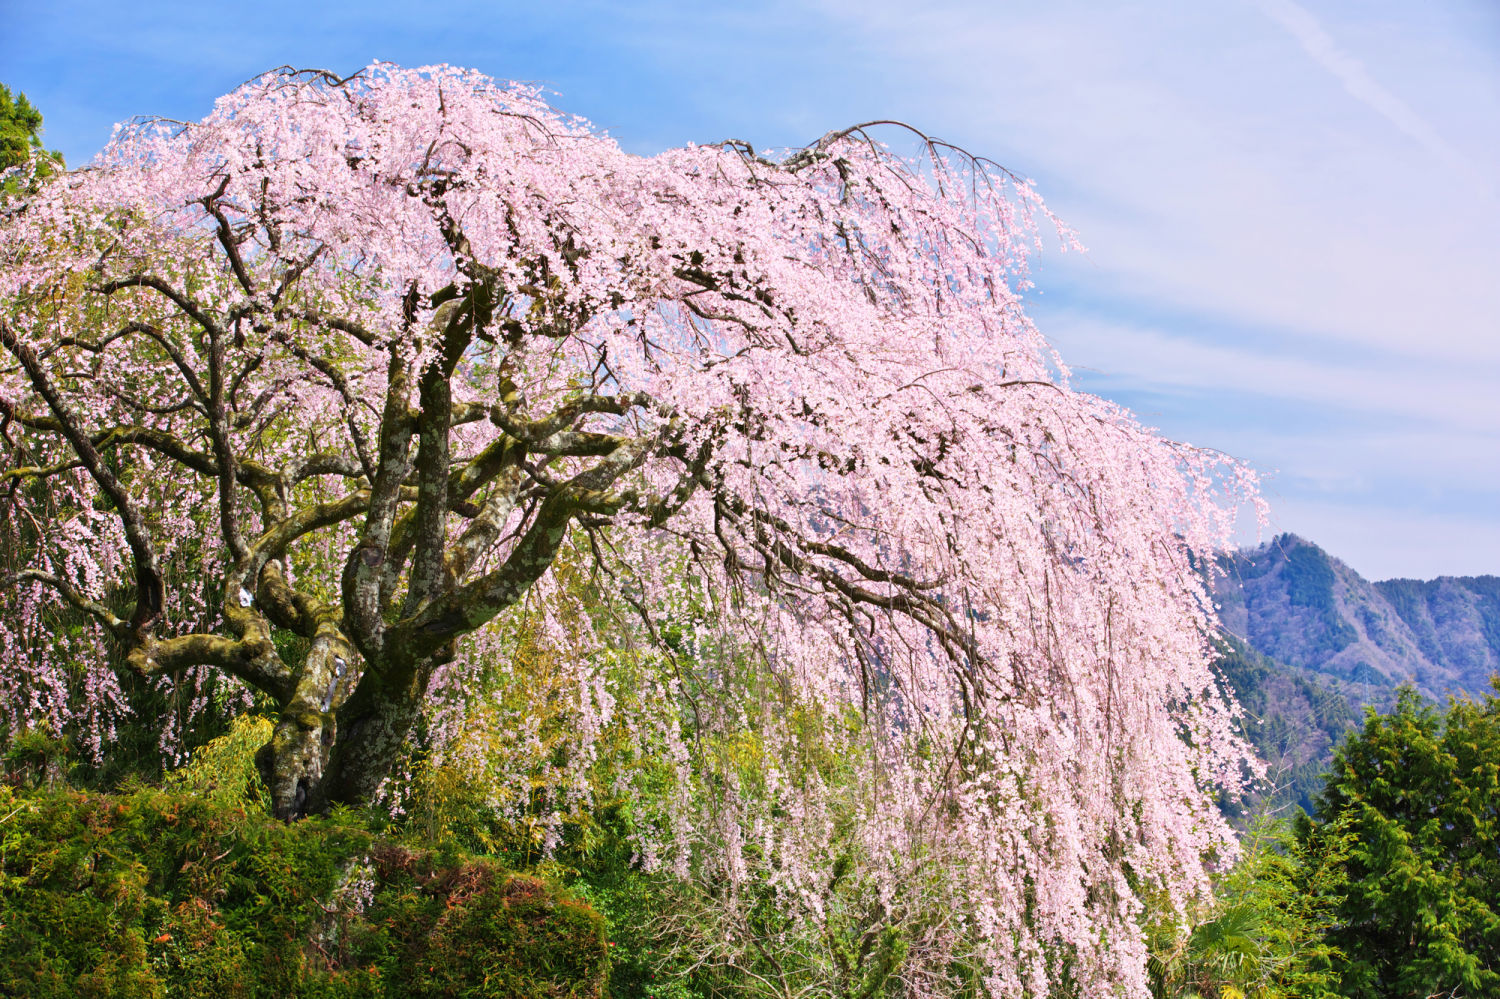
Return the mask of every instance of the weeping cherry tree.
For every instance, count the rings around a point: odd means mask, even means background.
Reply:
[[[691,744],[730,718],[753,718],[771,761],[755,802],[729,782],[710,812],[685,804],[641,857],[664,867],[713,842],[727,884],[773,854],[778,898],[810,907],[830,877],[819,843],[851,836],[886,918],[896,920],[910,885],[944,883],[949,916],[923,925],[924,957],[906,962],[910,994],[934,994],[958,940],[977,941],[991,995],[1042,994],[1061,972],[1083,989],[1145,990],[1137,899],[1148,886],[1183,901],[1205,888],[1204,859],[1233,849],[1211,796],[1238,783],[1247,758],[1209,664],[1213,611],[1191,553],[1223,546],[1254,479],[1232,460],[1159,438],[1111,403],[1079,392],[1021,308],[1027,257],[1052,219],[1030,187],[997,166],[892,123],[861,124],[776,156],[730,141],[637,157],[528,89],[444,66],[412,71],[379,63],[354,76],[275,70],[223,98],[203,122],[142,121],[123,128],[91,167],[57,176],[0,207],[0,412],[7,585],[0,599],[0,722],[90,730],[98,747],[127,708],[118,677],[228,676],[275,715],[274,736],[261,754],[277,815],[290,819],[376,794],[442,682],[467,661],[505,653],[490,636],[516,612],[572,621],[558,647],[577,664],[579,754],[615,708],[594,671],[606,636],[579,631],[578,591],[556,582],[560,551],[574,551],[662,656],[656,732],[686,774]],[[797,767],[809,717],[825,719],[821,737],[858,767],[859,801],[835,808],[829,782]],[[697,697],[729,673],[759,677],[760,703],[689,705],[683,671],[700,670]],[[90,627],[56,630],[64,611]]]

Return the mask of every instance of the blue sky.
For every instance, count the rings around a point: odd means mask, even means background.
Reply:
[[[1500,573],[1500,6],[1491,1],[1161,0],[1152,3],[854,0],[767,2],[337,3],[22,2],[1,0],[0,80],[26,93],[46,116],[46,139],[77,166],[90,160],[117,121],[139,114],[200,118],[219,94],[279,63],[352,71],[378,58],[410,65],[446,62],[549,85],[560,108],[587,116],[636,153],[735,136],[768,147],[804,144],[829,129],[878,116],[902,118],[1028,175],[1089,248],[1088,254],[1044,254],[1031,310],[1085,387],[1122,402],[1169,436],[1242,456],[1264,473],[1274,528],[1310,537],[1370,578]]]

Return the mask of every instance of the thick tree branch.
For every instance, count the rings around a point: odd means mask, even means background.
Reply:
[[[348,334],[367,347],[375,346],[379,338],[361,324],[343,317],[331,316],[311,308],[305,308],[299,311],[277,310],[277,318],[282,319],[294,316],[327,329],[335,330]]]
[[[254,594],[263,611],[275,626],[307,638],[311,638],[319,615],[330,610],[329,605],[315,600],[307,594],[290,586],[279,560],[270,560],[262,567]]]
[[[204,330],[222,332],[219,326],[205,310],[185,294],[172,287],[161,278],[150,275],[134,275],[129,277],[117,279],[98,286],[96,290],[108,296],[126,288],[137,287],[147,288],[155,291],[172,301],[180,311],[187,315]]]
[[[493,571],[428,603],[394,626],[392,639],[420,660],[457,636],[479,628],[515,602],[549,568],[566,535],[568,522],[580,512],[611,513],[626,501],[606,492],[616,480],[645,460],[654,441],[637,440],[571,478],[542,501],[530,526],[517,542],[504,563]]]
[[[291,696],[294,680],[292,673],[281,661],[268,635],[248,640],[238,640],[211,634],[196,633],[164,639],[149,636],[127,654],[127,665],[141,676],[169,675],[200,666],[216,667],[273,697],[279,703],[283,703]]]
[[[418,496],[415,523],[415,544],[404,614],[443,591],[447,539],[448,492],[450,469],[450,418],[452,414],[451,375],[472,337],[472,315],[465,300],[453,299],[438,307],[430,324],[433,332],[442,336],[441,352],[428,363],[422,375],[419,392],[421,410],[418,427],[419,446],[415,462]]]
[[[409,367],[397,346],[391,348],[386,403],[381,424],[379,462],[372,486],[369,507],[359,540],[346,561],[342,577],[342,589],[346,629],[363,655],[372,662],[379,662],[385,629],[383,615],[382,584],[392,529],[401,495],[401,487],[410,469],[409,457],[412,428],[406,400],[410,387]]]
[[[257,294],[256,288],[249,274],[239,248],[239,242],[235,239],[232,227],[220,204],[220,200],[228,186],[229,177],[225,176],[216,192],[201,199],[199,203],[210,213],[217,222],[217,235],[229,261],[233,272],[244,291],[254,300]]]
[[[105,450],[118,445],[137,445],[163,455],[207,478],[218,479],[220,475],[219,466],[213,457],[190,448],[177,437],[159,429],[135,425],[115,427],[93,433],[89,439],[96,449]],[[260,463],[241,458],[235,464],[236,479],[240,484],[253,489],[272,487],[279,483],[279,476]],[[62,421],[55,417],[33,417],[17,415],[14,421],[31,429],[66,435]]]
[[[208,371],[209,375],[208,430],[217,464],[221,537],[235,559],[243,559],[247,551],[238,520],[238,497],[236,493],[236,456],[231,444],[225,394],[225,346],[222,334],[216,328],[209,331]]]
[[[6,481],[28,479],[45,479],[66,471],[84,467],[82,461],[77,459],[63,461],[46,466],[20,466],[0,471],[0,481]]]
[[[523,476],[518,466],[511,466],[503,471],[498,482],[479,512],[452,546],[447,565],[449,576],[455,580],[462,580],[470,569],[499,539],[501,531],[517,504],[523,485]]]

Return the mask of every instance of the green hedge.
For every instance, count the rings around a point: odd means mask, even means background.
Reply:
[[[585,904],[545,880],[510,872],[492,860],[413,850],[376,837],[347,814],[286,825],[272,820],[253,804],[179,790],[143,789],[116,795],[0,786],[0,995],[20,997],[277,997],[502,997],[523,999],[594,999],[605,994],[609,959],[602,918]]]

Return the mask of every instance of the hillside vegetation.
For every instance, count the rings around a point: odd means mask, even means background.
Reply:
[[[408,813],[395,819],[344,811],[291,824],[270,820],[252,756],[266,722],[243,721],[156,787],[139,784],[110,793],[69,788],[57,744],[34,739],[10,748],[0,797],[0,994],[19,997],[495,997],[501,999],[731,999],[780,995],[767,976],[821,948],[841,949],[852,974],[807,993],[837,999],[891,999],[974,994],[971,985],[926,993],[904,973],[906,927],[867,937],[823,933],[838,923],[789,925],[761,907],[762,964],[713,961],[716,899],[699,884],[640,873],[620,832],[626,817],[618,810],[576,823],[549,858],[477,804],[484,788],[455,786],[430,770]],[[1149,976],[1156,999],[1392,999],[1416,995],[1484,996],[1500,987],[1500,867],[1494,802],[1500,801],[1500,698],[1461,700],[1440,711],[1407,687],[1390,715],[1372,712],[1341,741],[1308,815],[1292,823],[1260,817],[1246,829],[1241,859],[1217,875],[1214,897],[1182,918],[1148,894]],[[1051,994],[1061,999],[1086,995],[1063,980]]]
[[[348,812],[289,825],[270,819],[249,758],[246,732],[269,729],[269,724],[245,725],[161,788],[141,786],[113,795],[46,784],[45,764],[30,787],[24,753],[8,759],[21,786],[0,786],[0,996],[153,999],[160,997],[329,997],[525,996],[540,999],[595,999],[605,994],[608,965],[602,916],[545,878],[513,872],[493,859],[426,850],[372,833],[367,822]]]

